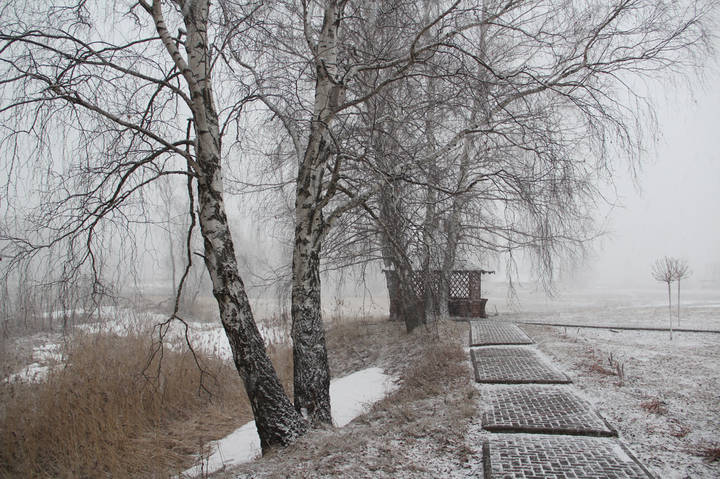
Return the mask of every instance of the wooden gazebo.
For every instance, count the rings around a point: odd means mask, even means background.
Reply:
[[[451,316],[487,318],[485,308],[488,299],[482,298],[481,281],[482,275],[495,273],[494,271],[480,270],[452,270],[448,276],[448,311]],[[430,286],[434,295],[439,296],[440,287],[443,276],[441,270],[433,270],[428,272],[422,270],[409,272],[408,282],[418,301],[417,311],[424,311],[425,287],[426,283]],[[397,271],[386,269],[385,273],[387,278],[390,295],[390,317],[396,317],[399,307],[397,303],[399,300],[394,293],[399,290]]]

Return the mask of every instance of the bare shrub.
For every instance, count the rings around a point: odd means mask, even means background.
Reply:
[[[605,367],[599,362],[592,362],[588,364],[588,370],[593,373],[602,374],[600,375],[614,376],[615,372]]]
[[[658,398],[654,398],[650,400],[642,403],[641,402],[641,407],[651,413],[659,415],[664,415],[668,413],[667,404],[663,401]]]
[[[720,444],[716,444],[708,445],[700,447],[698,452],[700,456],[704,458],[708,462],[713,462],[720,461]]]
[[[619,379],[618,384],[620,386],[624,385],[625,379],[625,363],[614,357],[611,352],[608,357],[608,362],[610,366],[614,373]]]
[[[674,437],[680,439],[684,438],[692,431],[691,428],[683,424],[675,423],[670,433]]]
[[[605,366],[605,362],[601,360],[601,356],[596,352],[594,348],[587,348],[586,352],[588,360],[583,363],[589,372],[607,376],[614,376],[618,377],[618,385],[623,387],[625,380],[625,363],[621,361],[612,354],[614,353],[609,353],[607,357],[607,367]]]
[[[0,477],[155,477],[170,474],[190,465],[194,455],[206,442],[229,432],[252,416],[242,385],[234,369],[220,361],[205,357],[200,358],[207,372],[203,380],[209,394],[200,388],[201,375],[190,352],[165,351],[159,374],[148,378],[143,376],[150,346],[148,337],[137,333],[122,337],[108,334],[75,337],[66,348],[66,365],[50,372],[46,382],[36,384],[14,383],[1,385],[4,409],[0,412]],[[156,362],[146,371],[158,371]]]

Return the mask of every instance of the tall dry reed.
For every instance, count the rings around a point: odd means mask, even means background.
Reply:
[[[108,334],[77,336],[66,346],[64,363],[50,372],[45,382],[33,384],[15,382],[0,384],[2,404],[0,411],[0,477],[166,477],[189,465],[208,440],[217,438],[252,418],[249,405],[237,374],[231,366],[216,359],[199,356],[205,372],[202,376],[190,352],[164,351],[160,369],[158,356],[148,363],[151,344],[147,334],[131,333],[125,337]]]

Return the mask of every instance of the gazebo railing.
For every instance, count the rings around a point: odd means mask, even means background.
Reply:
[[[452,270],[448,276],[448,311],[451,316],[472,317],[486,317],[485,306],[488,300],[482,297],[482,275],[495,273],[494,271],[480,270]],[[424,311],[426,285],[430,287],[432,294],[438,297],[443,276],[442,271],[437,270],[427,271],[413,271],[409,273],[408,282],[420,304],[416,305],[419,311]],[[390,314],[394,317],[397,313],[397,304],[398,298],[393,297],[392,291],[398,291],[399,278],[395,270],[386,270],[390,294]]]

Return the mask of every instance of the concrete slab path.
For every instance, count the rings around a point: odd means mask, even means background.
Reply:
[[[541,359],[534,349],[518,347],[507,348],[471,348],[471,355],[474,368],[476,381],[480,383],[515,384],[535,383],[540,384],[563,383],[569,383],[570,379],[564,374]]]
[[[654,478],[651,474],[620,441],[611,437],[617,435],[617,431],[573,391],[568,377],[554,367],[532,346],[533,340],[514,324],[488,321],[471,321],[470,335],[471,355],[476,381],[483,384],[486,409],[482,416],[482,428],[491,433],[483,443],[484,478],[523,479],[578,478],[596,479],[605,478]]]
[[[518,435],[499,435],[488,440],[484,446],[485,478],[540,479],[578,478],[587,479],[646,479],[653,476],[620,444],[615,440],[570,436]]]
[[[493,321],[472,321],[470,331],[470,346],[507,345],[520,344],[518,345],[532,344],[533,340],[522,330],[516,324]]]
[[[493,432],[515,432],[595,436],[616,436],[617,432],[598,414],[592,410],[590,404],[575,395],[570,388],[549,386],[529,385],[522,387],[497,387],[492,390],[486,400],[489,404],[489,410],[482,415],[483,428]]]

